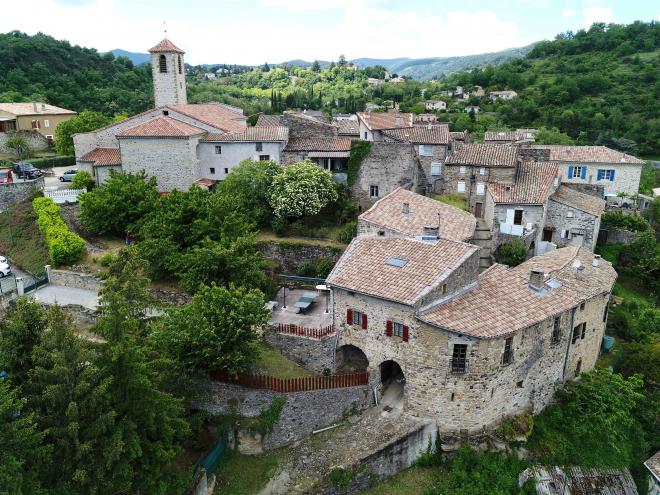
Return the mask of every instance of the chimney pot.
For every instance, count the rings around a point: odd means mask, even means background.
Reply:
[[[35,102],[33,102],[33,110],[36,114],[38,112],[37,105],[37,103]]]
[[[42,103],[41,106],[42,111],[45,111],[46,110],[46,106],[45,103]]]
[[[405,214],[409,214],[410,212],[410,207],[409,203],[405,202],[403,203],[402,212]]]
[[[423,229],[423,237],[433,238],[435,239],[439,239],[439,227],[437,226],[425,226]]]
[[[592,261],[592,266],[594,267],[598,267],[600,263],[601,257],[600,255],[594,255],[594,257]]]
[[[530,270],[529,287],[539,290],[543,288],[544,280],[544,273],[541,269],[537,267],[533,267],[531,271]]]

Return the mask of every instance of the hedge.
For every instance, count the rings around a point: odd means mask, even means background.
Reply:
[[[33,200],[32,205],[37,218],[37,222],[40,230],[44,236],[49,249],[49,254],[52,262],[57,265],[62,265],[71,264],[79,260],[83,253],[85,246],[85,242],[81,237],[70,231],[60,215],[60,207],[55,204],[52,198],[39,197]]]
[[[75,156],[65,155],[57,155],[59,156],[40,158],[34,158],[25,160],[30,163],[35,167],[41,169],[46,168],[69,166],[72,166],[76,164],[76,160]]]
[[[645,232],[650,230],[651,226],[645,219],[635,215],[628,214],[618,211],[607,211],[602,214],[601,223],[604,227],[608,227],[625,229],[636,232]]]

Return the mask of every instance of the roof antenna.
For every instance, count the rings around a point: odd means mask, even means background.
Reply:
[[[163,28],[165,37],[167,40],[167,31],[166,22],[164,19],[163,24]]]

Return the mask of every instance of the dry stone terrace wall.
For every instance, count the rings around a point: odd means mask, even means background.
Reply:
[[[334,370],[334,354],[336,338],[335,334],[327,336],[321,339],[314,339],[300,336],[283,334],[273,330],[271,330],[265,333],[264,338],[265,342],[270,346],[276,349],[285,356],[307,369],[319,374],[323,373],[326,369],[332,371]]]
[[[47,150],[50,146],[48,139],[43,135],[37,131],[19,131],[17,132],[7,132],[0,133],[0,152],[7,153],[13,153],[15,150],[6,147],[6,142],[15,135],[18,135],[26,138],[30,150],[37,151]]]
[[[263,449],[269,450],[286,445],[306,437],[314,431],[335,423],[350,412],[363,409],[371,404],[371,393],[368,385],[342,388],[317,390],[282,394],[268,390],[255,390],[232,384],[216,382],[205,382],[199,395],[192,406],[204,410],[212,415],[236,414],[245,417],[257,417],[261,410],[268,407],[275,396],[282,396],[286,398],[286,403],[272,433],[262,440]]]
[[[33,190],[42,190],[44,186],[44,178],[42,177],[37,179],[25,182],[20,182],[4,183],[0,184],[0,211],[3,211],[12,206],[29,198]]]
[[[90,274],[80,273],[63,270],[50,269],[49,274],[49,283],[66,287],[77,288],[95,291],[99,292],[102,282],[101,280]]]
[[[276,271],[282,274],[292,275],[296,275],[300,264],[305,261],[310,261],[314,262],[321,258],[327,258],[336,263],[343,253],[342,248],[289,242],[265,241],[257,244],[258,249],[264,257],[276,263],[277,265]]]

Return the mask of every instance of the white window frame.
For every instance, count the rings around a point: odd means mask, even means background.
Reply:
[[[47,119],[45,119],[44,122],[44,126],[45,128],[49,128],[50,126],[49,120]]]
[[[422,156],[433,156],[434,147],[432,145],[428,145],[428,144],[424,145],[420,144],[419,147],[419,154]]]
[[[485,183],[477,183],[476,190],[476,195],[481,196],[485,195]]]
[[[602,180],[612,181],[612,175],[614,172],[614,170],[612,169],[603,169],[604,172]]]
[[[481,174],[479,175],[485,175],[486,171],[486,168],[484,167],[480,167],[479,173]]]
[[[379,197],[379,186],[377,185],[370,185],[369,195],[371,198],[375,198]],[[375,191],[375,195],[374,193]]]
[[[466,174],[466,168],[467,170],[466,166],[460,166],[459,171],[462,174]]]
[[[362,324],[362,319],[363,313],[360,311],[353,309],[352,310],[352,325],[361,326]]]
[[[581,179],[582,175],[582,166],[573,166],[573,170],[572,177],[569,178],[571,179]]]
[[[466,185],[465,181],[458,181],[457,184],[457,192],[462,193],[466,192],[465,191],[465,185]]]
[[[431,175],[433,175],[438,176],[442,174],[442,163],[440,162],[432,162],[431,167]]]

